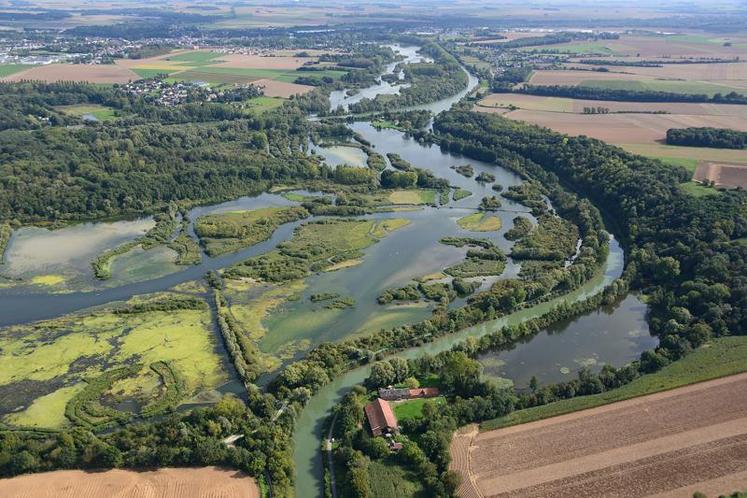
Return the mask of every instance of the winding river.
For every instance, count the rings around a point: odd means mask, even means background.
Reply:
[[[558,324],[534,337],[542,342],[543,338],[558,339],[570,334],[575,337],[572,346],[564,350],[570,355],[573,348],[595,352],[600,322],[609,327],[603,341],[610,344],[611,351],[599,357],[589,354],[597,360],[599,367],[604,360],[616,365],[625,364],[651,345],[655,341],[649,335],[645,319],[645,306],[632,294],[601,317],[595,312]],[[460,164],[472,164],[476,175],[485,170],[496,176],[496,182],[506,187],[520,183],[520,178],[513,173],[497,166],[443,152],[438,147],[421,144],[394,130],[377,130],[367,121],[359,121],[349,125],[381,153],[394,152],[415,165],[431,170],[438,176],[448,179],[454,186],[471,191],[474,195],[450,204],[449,208],[474,208],[484,195],[495,195],[490,185],[484,185],[456,173],[451,167]],[[295,434],[294,461],[296,472],[296,489],[304,492],[298,496],[324,496],[322,485],[323,468],[320,447],[324,435],[322,429],[331,410],[352,387],[364,381],[371,371],[368,365],[350,371],[324,387],[311,398],[297,420]],[[506,326],[520,323],[542,315],[562,303],[572,303],[584,300],[600,292],[623,273],[624,255],[618,242],[613,238],[610,242],[609,254],[602,270],[581,287],[568,294],[483,324],[468,328],[419,347],[402,351],[398,356],[410,358],[447,351],[470,336],[478,338]],[[519,383],[538,368],[547,367],[548,354],[545,348],[539,347],[520,355],[514,353],[515,359],[502,359],[504,370]],[[477,78],[468,73],[468,87],[455,96],[427,105],[417,106],[412,109],[429,109],[435,114],[448,109],[479,85]],[[504,201],[505,212],[500,214],[504,225],[503,232],[513,224],[505,222],[516,215],[512,210],[527,212],[525,207]],[[557,378],[548,374],[539,376],[546,381]],[[557,370],[563,375],[572,374],[574,369],[568,368],[568,372]],[[551,368],[561,359],[552,359]],[[527,343],[516,348],[533,344],[531,338]],[[505,239],[501,244],[505,248]]]
[[[471,164],[477,174],[484,171],[495,175],[497,184],[507,187],[522,182],[516,174],[493,165],[443,152],[437,147],[421,144],[394,130],[376,130],[367,120],[349,124],[380,153],[395,152],[418,167],[429,169],[437,176],[448,179],[453,186],[472,192],[470,196],[440,208],[427,208],[417,211],[372,215],[376,217],[396,216],[412,219],[412,226],[383,240],[376,251],[368,252],[360,268],[311,277],[316,283],[313,288],[338,288],[371,281],[379,268],[379,280],[360,296],[360,315],[339,324],[338,331],[351,333],[368,309],[380,287],[404,283],[415,276],[449,264],[461,257],[450,248],[440,248],[437,239],[455,228],[454,219],[474,210],[483,196],[495,194],[490,184],[483,184],[454,172],[455,165]],[[644,319],[645,307],[632,295],[615,308],[590,314],[557,325],[511,351],[495,353],[480,359],[497,368],[490,374],[512,378],[520,387],[530,375],[536,375],[544,382],[554,381],[561,375],[572,374],[572,368],[563,366],[575,362],[574,351],[585,351],[578,365],[586,365],[591,357],[599,363],[623,364],[642,350],[651,347]],[[271,250],[290,237],[301,221],[280,226],[268,240],[235,253],[214,258],[204,257],[199,265],[177,268],[171,273],[140,282],[108,287],[93,281],[94,291],[59,294],[42,293],[36,289],[17,287],[0,289],[0,327],[52,318],[83,309],[127,299],[133,296],[167,290],[179,284],[201,278],[207,271],[219,269]],[[295,439],[296,488],[302,496],[321,496],[322,461],[319,449],[322,438],[322,426],[331,409],[351,387],[363,381],[369,375],[369,366],[350,371],[326,386],[310,400],[298,418]],[[592,279],[571,293],[483,324],[443,337],[423,346],[403,351],[400,356],[411,358],[427,353],[432,354],[447,350],[468,337],[481,337],[509,324],[516,324],[541,315],[561,303],[577,302],[599,292],[622,273],[624,257],[619,245],[613,238],[604,268]],[[295,204],[279,195],[263,194],[215,205],[195,208],[190,213],[190,219],[216,212]],[[498,213],[504,226],[489,237],[507,252],[511,245],[503,236],[517,213],[532,219],[526,207],[503,199],[503,209]],[[381,80],[376,85],[352,95],[344,91],[333,94],[332,104],[345,106],[363,98],[398,91],[398,87]],[[448,109],[478,86],[478,79],[468,73],[468,86],[458,94],[434,103],[412,108],[430,110],[435,114]],[[406,63],[421,61],[415,47],[396,47]],[[599,325],[606,324],[607,349],[596,357]],[[336,333],[329,337],[314,333],[315,342],[344,338]],[[564,338],[572,338],[566,347],[558,349],[557,344]],[[385,69],[390,75],[397,68],[394,63]],[[507,272],[515,273],[519,266],[509,265]],[[394,260],[399,261],[398,266],[383,266]],[[559,352],[568,352],[564,358],[557,357]],[[130,227],[134,233],[141,225]]]

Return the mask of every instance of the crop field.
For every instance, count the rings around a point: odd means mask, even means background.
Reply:
[[[171,406],[201,390],[214,388],[226,380],[224,365],[217,353],[207,304],[197,298],[185,298],[170,293],[135,299],[110,309],[4,329],[0,343],[0,360],[5,367],[0,375],[0,412],[3,422],[18,426],[57,428],[66,425],[72,416],[81,425],[95,427],[126,415],[116,407],[127,405],[148,411],[167,397]],[[85,394],[78,408],[71,408],[71,403]]]
[[[694,180],[701,182],[707,181],[719,186],[738,187],[747,188],[747,165],[738,165],[708,162],[703,162],[697,166],[694,176]]]
[[[0,77],[6,77],[14,74],[28,69],[32,67],[31,65],[17,64],[0,64]]]
[[[300,85],[293,83],[298,77],[305,76],[318,78],[327,77],[337,79],[346,72],[332,69],[310,72],[301,72],[296,70],[307,62],[316,61],[318,57],[297,57],[284,53],[242,54],[226,54],[204,50],[181,51],[149,58],[136,60],[120,60],[117,64],[145,78],[163,74],[169,74],[169,81],[203,81],[216,86],[253,83],[265,88],[265,96],[287,98],[293,95],[306,93],[314,88],[306,85]]]
[[[745,473],[743,463],[747,455],[747,373],[732,376],[531,423],[480,433],[473,428],[464,429],[451,441],[452,467],[463,475],[461,496],[541,497],[646,496],[690,496],[694,490],[726,495],[744,484]]]
[[[673,114],[635,114],[631,113],[615,114],[580,114],[518,109],[505,115],[510,118],[531,123],[550,128],[556,131],[576,136],[585,135],[614,144],[626,144],[630,143],[649,144],[661,143],[665,140],[667,130],[671,128],[703,127],[726,128],[747,131],[747,119],[731,116],[722,116]],[[598,102],[598,105],[604,106],[606,102]]]
[[[489,95],[478,102],[476,110],[483,112],[494,110],[505,112],[514,109],[533,111],[539,111],[583,114],[585,108],[600,107],[608,109],[609,113],[648,113],[659,112],[674,115],[680,115],[697,116],[701,115],[714,116],[730,116],[747,121],[747,106],[723,104],[696,103],[654,102],[625,102],[590,100],[559,97],[549,97],[519,94],[504,94],[498,93]]]
[[[36,80],[49,82],[66,81],[98,83],[106,84],[123,83],[140,79],[139,75],[127,68],[116,64],[100,65],[74,64],[50,64],[46,65],[36,66],[29,69],[1,78],[6,81]]]
[[[701,80],[697,78],[697,72],[687,80],[674,77],[667,77],[664,72],[660,75],[654,72],[660,68],[645,68],[652,70],[647,74],[635,74],[628,71],[626,66],[624,73],[620,68],[615,68],[609,72],[593,72],[585,70],[536,70],[528,82],[533,85],[546,86],[550,85],[577,86],[627,90],[644,90],[696,94],[706,94],[710,96],[716,93],[727,93],[733,91],[743,91],[747,86],[747,79],[742,78],[726,79],[705,78]]]
[[[642,35],[623,35],[617,40],[603,40],[588,43],[572,42],[542,47],[540,49],[569,53],[593,53],[642,58],[681,57],[712,57],[733,58],[747,53],[747,40],[743,37],[723,37],[691,34],[687,35],[650,36]],[[732,46],[723,46],[727,42],[731,42]]]
[[[89,472],[77,470],[69,470],[27,475],[0,480],[4,498],[96,498],[106,496],[117,496],[123,498],[199,498],[208,496],[212,498],[259,498],[260,492],[256,482],[250,477],[240,472],[213,467],[201,468],[161,468],[157,470],[140,472],[115,469],[103,472]]]
[[[686,166],[693,173],[699,164],[704,178],[718,178],[717,183],[732,187],[742,185],[743,169],[738,165],[747,165],[747,154],[740,150],[665,145],[666,131],[671,128],[703,127],[726,128],[747,131],[747,107],[738,105],[711,104],[622,102],[601,101],[509,94],[493,94],[480,101],[474,109],[480,112],[498,112],[511,119],[528,122],[574,136],[584,135],[620,146],[630,152],[663,160],[668,163]],[[713,189],[703,189],[694,183],[682,184],[688,192],[697,195],[712,193]],[[605,114],[583,114],[584,107],[600,107],[610,110]],[[653,114],[654,110],[665,112]],[[719,166],[708,166],[714,162]]]

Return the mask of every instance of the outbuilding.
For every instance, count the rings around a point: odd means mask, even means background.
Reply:
[[[376,400],[366,405],[364,410],[373,436],[380,436],[387,433],[392,433],[398,430],[397,420],[388,402],[378,397]]]

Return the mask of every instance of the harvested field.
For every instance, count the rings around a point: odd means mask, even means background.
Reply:
[[[68,64],[50,64],[31,68],[2,79],[6,81],[37,80],[49,82],[68,81],[111,84],[116,83],[124,83],[136,80],[140,78],[137,74],[125,67],[116,64],[102,65]]]
[[[530,84],[541,86],[552,85],[573,86],[578,85],[584,81],[588,80],[639,81],[652,78],[643,77],[639,75],[608,72],[600,72],[569,70],[537,70],[532,75],[529,81]]]
[[[696,181],[702,182],[706,181],[715,183],[718,186],[747,188],[747,165],[739,165],[709,162],[704,162],[698,165],[693,178]]]
[[[311,91],[314,87],[306,85],[284,82],[268,79],[260,79],[253,82],[254,85],[263,88],[264,95],[268,97],[275,97],[288,98],[293,95],[302,95]]]
[[[728,40],[732,42],[732,46],[726,47],[722,45],[727,38],[709,37],[702,35],[675,35],[673,36],[621,36],[619,40],[600,40],[597,44],[602,45],[615,54],[652,59],[650,58],[672,57],[676,58],[689,57],[711,57],[732,58],[738,56],[744,56],[747,52],[747,39],[733,37]],[[567,47],[573,48],[574,45],[579,45],[579,41],[570,43],[554,45],[542,48],[552,48],[562,52]]]
[[[474,429],[465,429],[456,434],[451,446],[453,462],[450,466],[464,477],[459,496],[522,497],[574,497],[690,496],[693,490],[705,490],[713,494],[730,493],[747,485],[747,373],[732,376],[530,423],[478,434]]]
[[[509,118],[547,127],[559,132],[571,135],[585,135],[614,144],[633,143],[661,143],[666,137],[666,131],[671,128],[703,127],[726,128],[747,131],[747,119],[730,116],[659,114],[604,114],[590,115],[543,111],[517,110],[504,114]],[[605,103],[598,104],[605,107]]]
[[[295,69],[302,66],[307,62],[316,60],[313,58],[287,57],[266,56],[243,54],[223,54],[218,57],[219,60],[224,61],[215,65],[217,67],[229,67],[259,69]]]
[[[689,77],[670,77],[664,72],[660,74],[655,71],[666,71],[664,68],[634,68],[638,69],[648,69],[649,73],[629,71],[629,67],[621,68],[614,67],[608,72],[601,72],[586,70],[543,70],[535,71],[529,81],[531,85],[546,86],[556,85],[567,86],[585,86],[639,90],[664,91],[668,92],[705,94],[712,95],[716,93],[727,93],[731,91],[740,91],[747,86],[747,78],[697,78],[697,71]],[[679,71],[685,72],[689,65],[679,66]],[[742,64],[733,64],[736,67]],[[732,64],[725,64],[722,66],[728,66]]]
[[[608,66],[611,71],[617,71],[635,74],[647,77],[690,80],[713,81],[725,82],[729,81],[747,83],[747,63],[742,62],[740,63],[721,63],[699,64],[671,64],[660,67],[630,67]],[[577,67],[579,64],[570,64]],[[600,67],[598,66],[587,66],[590,67]]]
[[[582,114],[585,107],[604,107],[611,113],[642,113],[663,112],[675,115],[683,115],[732,116],[740,118],[747,122],[747,106],[722,104],[657,102],[623,102],[575,99],[559,97],[549,97],[518,94],[499,94],[490,94],[477,104],[477,110],[482,112],[503,111],[512,106],[526,110],[577,113]]]
[[[240,472],[212,467],[204,468],[164,468],[153,471],[141,472],[122,470],[112,470],[97,472],[90,472],[75,470],[41,473],[0,480],[3,498],[103,498],[107,497],[132,498],[258,498],[260,494],[259,489],[252,478]]]

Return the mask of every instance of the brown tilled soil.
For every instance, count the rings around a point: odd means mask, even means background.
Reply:
[[[254,85],[263,88],[264,95],[270,97],[278,97],[287,98],[293,95],[302,95],[313,90],[312,86],[303,85],[266,79],[260,79],[253,82]]]
[[[224,62],[216,64],[216,67],[251,68],[268,69],[295,69],[304,65],[306,62],[315,60],[315,58],[283,57],[246,54],[224,54],[218,58]]]
[[[0,479],[0,495],[4,498],[207,498],[260,498],[259,490],[254,480],[239,472],[211,467],[204,468],[167,468],[146,472],[115,470],[99,472],[71,471],[60,471],[21,476],[10,479]]]
[[[717,494],[747,488],[747,373],[535,422],[478,434],[463,432],[452,441],[453,468],[463,475],[464,496],[517,497],[594,497],[691,496],[693,490],[702,490]],[[467,459],[463,447],[468,444]]]
[[[27,70],[16,73],[2,80],[7,81],[37,80],[49,82],[66,81],[112,84],[117,83],[124,83],[140,79],[138,75],[127,68],[116,64],[102,65],[70,64],[51,64],[47,65],[36,66]]]
[[[747,131],[747,119],[733,116],[688,115],[666,114],[600,114],[592,115],[519,109],[505,114],[509,118],[550,128],[558,132],[576,136],[584,135],[614,144],[637,143],[661,143],[666,137],[667,130],[671,128],[704,127],[726,128]],[[485,109],[477,107],[478,112]]]
[[[704,162],[699,164],[692,179],[702,182],[706,180],[713,182],[718,186],[747,188],[747,166],[708,162]]]

